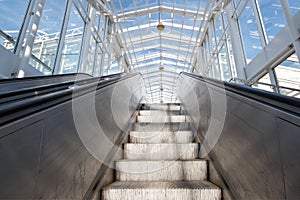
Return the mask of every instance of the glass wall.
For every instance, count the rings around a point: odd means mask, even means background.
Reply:
[[[279,87],[280,93],[286,95],[300,98],[300,64],[296,54],[294,53],[293,53],[279,65],[274,69]]]
[[[51,74],[53,69],[59,42],[60,32],[62,28],[62,24],[66,8],[66,4],[67,0],[47,0],[44,6],[44,10],[42,14],[42,17],[39,24],[39,28],[34,43],[32,54],[41,61],[50,68],[49,73]],[[42,67],[40,63],[38,65],[33,67],[40,69]]]
[[[15,43],[19,35],[20,30],[21,30],[24,18],[29,5],[30,0],[1,0],[0,3],[0,45],[1,45],[10,50],[13,51]]]
[[[283,11],[281,7],[280,0],[258,0],[258,8],[260,11],[268,41],[270,42],[279,32],[283,28],[285,27],[286,23],[285,17]]]
[[[246,57],[247,64],[248,63],[261,51],[262,47],[261,41],[260,40],[260,36],[258,30],[258,28],[254,14],[254,13],[251,0],[244,0],[240,5],[240,13],[236,13],[240,15],[238,19],[240,29],[240,33],[242,38],[244,48],[244,52]]]
[[[19,43],[24,45],[28,41],[31,25],[34,22],[37,27],[37,33],[30,48],[31,54],[29,61],[29,67],[33,67],[45,75],[72,73],[81,72],[96,76],[100,76],[104,71],[102,68],[104,63],[108,64],[104,67],[108,73],[122,70],[122,66],[109,71],[109,64],[116,59],[111,55],[113,51],[111,45],[112,24],[108,22],[112,20],[97,7],[93,7],[85,0],[44,0],[44,5],[41,15],[34,15],[31,13],[36,13],[38,1],[34,1],[30,4],[31,0],[15,1],[17,0],[0,0],[0,44],[22,59],[23,55],[22,49],[22,45],[18,45],[18,51],[14,48],[19,34],[22,27],[24,27],[24,40]],[[106,59],[103,59],[103,55],[106,55]],[[16,68],[22,68],[22,66],[16,66]],[[38,76],[42,74],[37,72]]]
[[[300,70],[298,57],[300,53],[297,52],[291,55],[282,62],[282,60],[287,52],[293,50],[293,44],[283,44],[282,35],[278,35],[281,30],[286,26],[286,18],[280,0],[234,0],[224,8],[216,8],[209,22],[208,29],[204,34],[201,49],[201,58],[205,63],[205,69],[201,70],[202,75],[228,81],[235,80],[236,82],[249,84],[258,77],[261,77],[251,86],[253,87],[290,96],[299,97],[300,82]],[[289,0],[290,8],[295,19],[296,14],[300,9],[300,5],[298,0]],[[275,57],[274,52],[269,52],[268,44],[277,43],[278,52],[281,53]],[[239,68],[239,73],[244,72],[246,77],[238,77],[237,72],[237,67]],[[290,32],[283,32],[286,37],[290,37]],[[236,66],[235,61],[245,61],[245,63],[241,62]],[[289,45],[292,49],[284,49]],[[255,68],[256,72],[249,68],[251,67]],[[261,74],[267,71],[271,73]],[[282,63],[277,66],[276,63]],[[276,41],[272,42],[275,37]]]
[[[64,46],[62,54],[62,59],[61,61],[59,73],[61,74],[70,73],[77,73],[77,70],[79,65],[79,61],[81,49],[83,34],[84,27],[85,23],[79,12],[76,8],[74,4],[72,4],[71,12],[67,28],[67,34],[64,42]]]
[[[288,0],[289,5],[292,13],[292,15],[294,15],[298,12],[300,11],[300,5],[299,0]]]

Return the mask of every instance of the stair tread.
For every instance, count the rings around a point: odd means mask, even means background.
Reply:
[[[208,181],[150,181],[117,181],[108,186],[102,189],[105,189],[103,190],[116,189],[185,189],[190,190],[205,189],[220,190],[220,188],[214,184]]]
[[[143,104],[132,130],[129,135],[130,143],[124,143],[124,158],[115,162],[115,182],[103,188],[102,189],[102,197],[106,200],[150,200],[157,199],[162,200],[195,199],[216,200],[222,198],[222,192],[220,188],[207,180],[208,176],[208,161],[204,159],[199,159],[199,155],[200,144],[193,142],[194,137],[194,133],[191,129],[189,116],[185,115],[181,115],[181,104]]]
[[[189,122],[188,120],[189,120],[187,116],[185,115],[162,115],[158,113],[157,115],[139,116],[137,116],[137,122],[148,123],[169,123],[176,122],[180,123]]]
[[[137,162],[207,162],[207,160],[203,159],[198,159],[182,160],[138,160],[126,159],[122,159],[115,162],[132,162],[130,161]]]
[[[194,132],[188,130],[184,131],[186,130],[180,130],[178,131],[130,131],[130,135],[136,135],[140,134],[144,135],[148,135],[163,134],[189,134]]]
[[[175,160],[180,159],[184,160],[191,159],[195,159],[198,157],[199,145],[198,143],[186,143],[180,144],[170,143],[148,144],[130,143],[126,143],[128,144],[124,144],[124,157],[127,159],[131,159],[152,160]]]
[[[176,111],[172,110],[141,110],[137,113],[139,113],[139,116],[151,116],[159,114],[165,116],[180,115],[180,111],[176,110],[178,111],[174,110]]]

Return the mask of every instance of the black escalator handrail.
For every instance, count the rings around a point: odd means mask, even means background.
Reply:
[[[279,109],[284,110],[290,113],[296,114],[300,117],[300,99],[299,99],[292,97],[282,95],[258,89],[243,85],[236,84],[205,77],[198,75],[185,72],[181,72],[181,74],[198,80],[218,87],[245,97],[250,98],[263,103],[266,104],[273,106]]]
[[[37,94],[26,98],[20,99],[13,101],[11,100],[7,102],[0,104],[0,126],[37,112],[65,102],[72,99],[89,93],[114,84],[131,78],[140,75],[140,73],[131,73],[133,74],[124,75],[124,74],[117,76],[115,75],[111,76],[112,78],[108,79],[108,75],[104,78],[92,78],[85,80],[73,81],[66,83],[62,83],[67,85],[61,88],[61,83],[57,83],[58,90],[49,92],[49,93],[45,92],[44,94]],[[56,87],[53,84],[52,87]]]
[[[19,89],[0,93],[0,104],[1,102],[1,98],[3,98],[11,96],[15,96],[19,94],[30,93],[39,93],[40,95],[40,91],[41,91],[53,88],[64,87],[70,87],[68,86],[73,85],[76,83],[77,85],[82,84],[86,84],[89,82],[104,80],[108,80],[112,78],[122,77],[121,76],[125,74],[123,73],[117,73],[119,74],[114,74],[106,76],[98,77],[94,77],[90,76],[90,78],[82,79],[77,80],[76,77],[78,74],[66,75],[56,75],[51,77],[47,76],[48,77],[42,77],[36,78],[38,77],[25,78],[27,82],[28,81],[40,80],[44,78],[48,78],[48,79],[52,78],[56,78],[60,76],[69,76],[70,80],[65,81],[57,83],[52,83],[43,85],[36,87],[36,86],[24,88],[25,89]],[[25,80],[23,79],[13,79],[9,81],[9,82],[14,82],[19,81],[23,82]],[[0,85],[3,84],[0,80]],[[5,81],[4,84],[8,82],[8,81]]]

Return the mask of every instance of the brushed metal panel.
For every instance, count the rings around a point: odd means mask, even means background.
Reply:
[[[43,141],[43,149],[41,158],[39,178],[37,188],[37,197],[44,199],[60,199],[64,198],[73,199],[81,199],[100,167],[100,163],[93,158],[86,150],[82,144],[77,134],[74,124],[71,111],[70,109],[58,110],[57,114],[50,116],[45,119],[45,125]]]
[[[140,85],[141,77],[134,77],[120,82],[123,85],[120,89],[128,92],[129,106],[125,107],[129,112],[122,112],[118,113],[123,120],[120,126],[115,122],[112,114],[111,103],[113,98],[117,99],[117,103],[123,106],[124,98],[123,94],[114,89],[114,86],[110,86],[99,89],[92,98],[89,94],[58,105],[12,123],[0,128],[0,131],[5,131],[0,141],[0,199],[31,199],[35,198],[48,199],[80,199],[92,197],[94,192],[96,197],[99,193],[98,188],[103,187],[103,185],[113,181],[114,177],[111,173],[105,174],[112,171],[94,157],[83,144],[77,133],[80,129],[79,127],[84,128],[82,133],[93,139],[88,143],[95,147],[95,152],[103,155],[106,159],[108,165],[113,164],[113,158],[120,157],[122,152],[110,149],[117,142],[122,134],[120,127],[124,128],[130,121],[131,114],[135,111],[142,96],[142,92],[133,93]],[[97,133],[97,129],[95,123],[91,121],[91,107],[95,110],[97,119],[104,130],[104,136]],[[81,116],[83,120],[76,121],[73,108],[72,103],[82,109]],[[105,141],[104,137],[110,141],[112,145],[108,146],[98,141]],[[91,102],[96,102],[92,107]],[[114,98],[111,94],[115,93]],[[93,136],[98,135],[98,138]]]
[[[280,137],[280,151],[282,159],[282,164],[284,176],[285,185],[286,189],[286,199],[299,199],[300,195],[300,153],[299,155],[300,149],[300,120],[297,125],[288,122],[278,118],[278,130]]]
[[[41,121],[40,121],[33,124],[31,124],[7,136],[0,139],[0,199],[31,199],[35,198],[34,194],[38,173],[38,168],[40,149],[40,145],[42,130],[43,125]]]
[[[294,199],[299,197],[299,172],[298,168],[300,159],[298,158],[299,146],[299,124],[295,125],[299,118],[279,109],[226,90],[226,116],[224,126],[218,141],[209,155],[209,156],[221,179],[221,182],[228,187],[224,187],[226,193],[229,192],[229,196],[239,199],[282,199],[289,198]],[[212,98],[217,98],[223,92],[214,87],[192,78],[181,77],[179,81],[178,93],[186,111],[191,114],[193,125],[199,124],[198,132],[199,138],[203,139],[206,135],[206,131],[211,118],[211,107],[216,105],[212,103]],[[196,101],[191,100],[192,95],[196,95]],[[278,118],[284,118],[279,124]],[[192,88],[192,90],[183,90],[188,87]],[[196,112],[201,113],[199,119]],[[292,119],[293,123],[287,122]]]

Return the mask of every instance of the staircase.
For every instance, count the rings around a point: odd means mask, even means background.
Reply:
[[[124,159],[116,162],[116,182],[102,189],[102,199],[107,200],[148,200],[152,199],[163,200],[168,200],[213,199],[221,199],[221,189],[207,180],[207,161],[198,159],[199,143],[193,143],[193,133],[189,130],[188,116],[181,115],[181,108],[179,104],[147,104],[142,107],[137,117],[137,121],[134,125],[133,129],[130,133],[130,143],[124,144]]]

